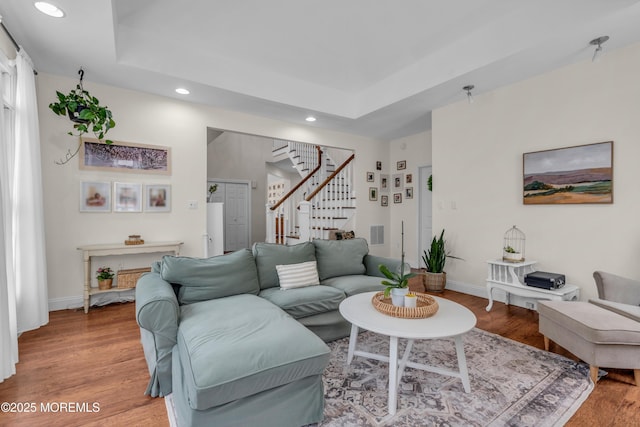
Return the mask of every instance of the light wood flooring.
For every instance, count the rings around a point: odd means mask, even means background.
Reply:
[[[81,310],[65,310],[50,313],[50,323],[38,330],[25,333],[19,338],[20,362],[17,366],[17,374],[0,384],[0,402],[35,403],[38,411],[26,413],[0,413],[0,426],[168,426],[164,399],[143,396],[149,377],[139,338],[139,330],[135,320],[135,303],[126,303],[91,309],[87,315]],[[633,371],[610,371],[609,375],[600,380],[589,397],[567,425],[572,426],[640,426],[640,388],[632,385]],[[479,328],[543,349],[543,340],[537,329],[538,317],[535,311],[495,303],[490,314],[485,311],[487,300],[447,290],[439,295],[463,304],[476,314]],[[99,412],[42,412],[39,405],[50,403],[53,410],[62,402],[87,403],[91,409],[94,402],[99,404]],[[572,357],[556,345],[551,346],[552,351]]]

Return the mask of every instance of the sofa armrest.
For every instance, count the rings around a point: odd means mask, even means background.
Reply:
[[[391,272],[396,271],[399,269],[401,262],[400,260],[383,257],[367,254],[364,258],[364,262],[366,270],[366,275],[371,276],[384,278],[384,275],[379,271],[378,266],[382,264],[386,265]]]
[[[590,303],[628,318],[640,323],[640,307],[635,305],[626,304],[620,303],[599,299],[589,299],[588,302]]]
[[[141,329],[141,340],[151,379],[145,393],[154,397],[167,395],[172,392],[171,352],[177,340],[177,333],[180,309],[177,299],[171,284],[163,280],[158,273],[151,272],[141,276],[136,285],[136,320]]]
[[[599,298],[605,300],[634,305],[640,305],[640,281],[635,280],[596,270],[593,274],[596,284]]]

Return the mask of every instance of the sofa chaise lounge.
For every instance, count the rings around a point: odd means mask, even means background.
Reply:
[[[319,422],[323,416],[324,399],[322,374],[329,360],[329,349],[324,342],[347,336],[351,327],[337,310],[341,301],[352,294],[383,289],[378,265],[383,263],[394,270],[400,261],[369,255],[366,239],[318,240],[291,246],[262,243],[255,244],[252,250],[242,250],[226,255],[205,259],[167,256],[152,266],[152,271],[139,279],[136,289],[136,316],[141,332],[141,339],[151,378],[146,393],[154,397],[172,394],[179,426],[212,425],[239,426],[299,426]],[[308,271],[309,263],[316,268],[318,285],[284,288],[278,270],[287,265],[289,270],[304,266]]]
[[[597,383],[599,367],[634,370],[635,385],[640,386],[640,282],[605,272],[597,271],[593,274],[596,284],[599,298],[583,302],[555,301],[542,301],[538,303],[539,319],[539,331],[544,337],[544,348],[549,351],[549,341],[552,340],[590,365],[590,376],[593,382]]]

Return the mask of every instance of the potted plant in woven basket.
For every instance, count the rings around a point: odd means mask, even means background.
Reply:
[[[96,272],[96,277],[98,280],[99,290],[106,290],[111,289],[114,275],[113,270],[109,267],[99,267]]]
[[[446,242],[444,239],[444,229],[443,229],[438,239],[434,236],[429,249],[424,251],[422,258],[425,264],[427,270],[423,277],[425,289],[427,291],[442,292],[446,285],[446,272],[444,272],[445,263],[447,258],[461,259],[446,252]]]

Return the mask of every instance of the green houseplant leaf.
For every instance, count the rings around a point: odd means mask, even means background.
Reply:
[[[422,257],[428,272],[435,273],[443,273],[446,262],[447,258],[461,259],[461,258],[451,255],[446,251],[446,242],[444,239],[444,234],[445,230],[443,229],[438,239],[434,236],[430,246],[428,250],[423,251],[423,255]]]
[[[405,271],[405,264],[404,241],[404,225],[402,222],[402,246],[400,271],[396,273],[389,270],[389,268],[385,265],[381,263],[378,267],[379,271],[389,280],[380,281],[382,285],[386,286],[384,293],[385,298],[388,298],[393,288],[404,288],[408,287],[408,280],[416,275],[415,273],[411,273],[410,268],[406,274]]]
[[[112,113],[106,106],[102,106],[97,98],[90,95],[88,91],[84,90],[82,83],[84,71],[80,68],[80,83],[66,95],[56,90],[57,101],[49,104],[49,108],[57,115],[62,116],[68,116],[73,123],[73,131],[68,132],[69,135],[80,137],[91,130],[97,139],[102,141],[105,135],[111,128],[115,127],[116,123],[113,119]],[[78,153],[82,143],[80,139],[78,147],[73,153],[69,150],[65,159],[55,162],[58,164],[65,164]],[[111,144],[112,140],[105,140],[105,144]]]

